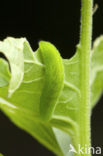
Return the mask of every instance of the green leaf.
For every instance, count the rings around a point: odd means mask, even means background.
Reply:
[[[17,126],[26,131],[29,133],[41,143],[56,154],[62,156],[62,152],[59,146],[53,131],[50,125],[49,124],[45,124],[41,122],[38,120],[36,120],[34,114],[33,114],[27,110],[22,108],[22,109],[13,105],[12,103],[8,103],[10,102],[3,100],[5,99],[0,98],[1,108],[4,113],[10,118],[12,122],[16,124]]]
[[[95,42],[94,43],[92,54],[91,69],[91,102],[93,108],[99,99],[102,93],[103,89],[103,36],[100,36],[102,37],[97,38]]]
[[[80,46],[78,45],[76,54],[70,59],[61,59],[60,55],[58,51],[51,43],[47,42],[40,42],[39,49],[35,52],[33,52],[28,42],[24,39],[18,39],[8,38],[0,43],[0,51],[6,56],[9,61],[10,66],[11,70],[11,80],[10,75],[9,66],[2,58],[2,67],[6,70],[0,70],[0,80],[5,81],[5,76],[7,81],[3,84],[1,81],[0,94],[0,108],[11,120],[14,123],[22,129],[28,132],[34,137],[41,143],[56,154],[60,156],[70,156],[69,149],[71,143],[77,149],[78,142],[79,126],[79,117],[81,93],[80,88]],[[101,71],[102,71],[102,57],[103,41],[102,36],[97,45],[98,41],[96,41],[91,57],[92,62],[91,65],[91,96],[92,106],[96,102],[100,95],[102,90],[102,82],[101,80],[103,75]]]
[[[9,91],[8,93],[9,85],[1,88],[0,89],[0,108],[15,124],[28,132],[40,142],[58,155],[62,155],[62,152],[56,140],[56,138],[53,131],[51,126],[40,121],[39,108],[39,102],[42,89],[43,85],[44,65],[40,62],[39,63],[37,56],[36,58],[36,54],[39,58],[39,54],[35,53],[35,58],[27,41],[25,39],[25,41],[22,46],[23,47],[22,52],[20,48],[21,57],[22,56],[24,56],[23,62],[22,62],[24,67],[23,78],[19,85],[12,94],[12,95],[8,97]],[[12,46],[14,44],[17,48],[19,40],[10,38],[5,40],[5,41],[0,43],[0,49],[3,53],[7,53],[7,48],[4,49],[4,42],[6,43],[8,39]],[[15,50],[10,54],[12,55],[6,56],[7,58],[12,57],[13,53],[15,56]],[[15,75],[12,74],[13,80],[17,80]],[[11,80],[10,79],[10,84],[12,84]],[[24,39],[20,39],[21,42]],[[40,57],[39,59],[41,59],[41,55]],[[13,43],[16,42],[15,44]]]
[[[23,72],[24,68],[23,59],[23,52],[22,54],[23,48],[23,41],[24,43],[25,39],[18,39],[14,40],[13,38],[9,38],[7,39],[2,42],[0,42],[0,50],[7,58],[10,64],[12,76],[10,81],[9,88],[9,96],[11,96],[16,89],[19,88],[20,85],[23,78]]]
[[[11,76],[9,71],[8,64],[5,60],[1,59],[0,60],[0,87],[7,86],[5,85],[9,84],[9,81]]]
[[[62,151],[64,153],[58,144],[58,140],[62,138],[62,143],[63,141],[64,143],[63,138],[66,138],[60,135],[56,141],[55,135],[57,136],[53,130],[51,129],[54,127],[59,129],[63,131],[61,134],[66,133],[71,137],[71,141],[73,141],[77,130],[78,129],[77,122],[78,118],[77,118],[79,103],[80,90],[79,89],[79,63],[79,53],[76,53],[76,54],[72,59],[68,60],[63,60],[64,72],[65,79],[63,84],[63,88],[60,92],[59,99],[57,99],[56,107],[51,121],[45,123],[45,122],[41,120],[40,113],[40,101],[44,84],[45,80],[45,64],[43,64],[43,59],[41,54],[42,53],[46,52],[44,51],[46,50],[41,48],[42,52],[39,49],[37,52],[33,53],[27,41],[23,41],[25,42],[22,42],[24,48],[20,49],[20,54],[24,57],[21,57],[25,59],[19,61],[23,61],[24,70],[23,74],[23,78],[20,82],[18,88],[16,88],[12,95],[8,97],[8,87],[4,87],[0,88],[0,106],[1,108],[10,119],[17,125],[28,132],[36,138],[43,144],[56,153],[59,153],[59,155],[62,155]],[[4,42],[5,42],[5,47],[7,41],[5,40],[6,41],[2,42],[1,43],[0,50],[4,53],[6,53],[7,48],[4,49]],[[13,42],[11,45],[16,41],[16,47],[18,46],[19,40],[8,38],[9,42]],[[50,43],[46,43],[48,47],[51,52],[55,49]],[[52,68],[56,66],[59,61],[60,62],[62,61],[61,60],[57,58],[58,62],[55,61],[56,64],[53,65]],[[12,62],[9,58],[10,57],[12,58],[13,53],[12,51],[11,55],[7,56],[8,60]],[[15,75],[12,74],[13,80],[17,80]],[[76,146],[76,142],[73,142],[74,146]],[[52,79],[55,75],[51,75]],[[21,42],[24,39],[20,39]],[[9,84],[12,84],[11,80]],[[10,63],[11,67],[12,63]],[[43,108],[41,109],[45,109],[45,107]],[[43,133],[47,133],[47,135],[45,134]],[[55,55],[55,50],[54,53]],[[50,130],[45,130],[48,129]]]

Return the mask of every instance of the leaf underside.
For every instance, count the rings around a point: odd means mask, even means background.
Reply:
[[[60,65],[59,54],[56,48],[51,44],[47,42],[43,42],[36,52],[33,52],[29,44],[25,38],[17,39],[9,37],[2,42],[0,42],[0,50],[7,58],[9,65],[2,57],[0,60],[0,108],[11,120],[14,123],[22,129],[26,131],[39,141],[41,143],[57,155],[62,156],[70,156],[69,149],[69,144],[72,143],[76,147],[76,143],[74,138],[78,129],[78,118],[79,104],[81,95],[80,88],[80,56],[78,48],[76,54],[70,59],[62,59],[63,70],[62,71],[61,72],[62,65],[56,70],[57,64]],[[103,85],[102,81],[103,79],[103,38],[102,36],[96,40],[94,44],[93,49],[91,53],[91,76],[90,80],[91,90],[91,109],[93,108],[99,99],[102,93]],[[47,105],[50,101],[56,102],[55,108],[51,107],[52,111],[53,110],[51,119],[47,121],[41,119],[40,109],[45,112],[45,110],[50,111],[50,109],[47,109],[48,105],[43,106],[41,102],[46,100],[42,97],[47,97]],[[41,53],[43,45],[47,45],[46,51],[53,53],[58,55],[58,56],[54,63],[51,56],[51,60],[46,54],[44,58]],[[63,83],[60,88],[60,93],[56,88],[58,84],[59,80],[61,85],[62,81]],[[47,94],[46,90],[50,86],[52,91],[46,96],[43,93]],[[61,74],[59,74],[63,71],[64,79],[60,78]],[[46,68],[50,69],[49,70],[49,74],[46,75]],[[53,93],[55,90],[56,94],[52,96],[48,95]],[[49,85],[48,79],[52,82]],[[47,63],[43,60],[45,59],[49,62]],[[60,69],[60,72],[56,73],[58,69]],[[52,68],[51,68],[50,63],[52,63]]]

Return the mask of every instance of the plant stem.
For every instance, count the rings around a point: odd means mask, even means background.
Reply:
[[[86,144],[87,148],[91,146],[90,139],[91,135],[90,134],[90,116],[91,112],[90,99],[90,55],[91,47],[92,29],[92,14],[93,0],[80,0],[82,1],[81,18],[81,27],[80,44],[80,58],[81,56],[80,68],[81,74],[80,72],[81,77],[80,78],[81,82],[80,87],[81,85],[81,94],[80,111],[80,119],[79,123],[80,127],[80,143],[81,147],[85,147]],[[92,154],[82,154],[82,156],[88,155],[89,156]]]

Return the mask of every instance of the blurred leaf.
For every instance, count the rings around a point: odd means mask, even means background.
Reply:
[[[92,106],[93,108],[99,99],[102,93],[103,89],[103,36],[100,37],[95,40],[92,53],[91,68],[91,100]]]
[[[8,64],[5,60],[1,59],[0,60],[0,87],[2,87],[8,84],[11,76],[10,77],[9,67],[8,69]]]

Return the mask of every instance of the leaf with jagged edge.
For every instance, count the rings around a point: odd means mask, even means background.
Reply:
[[[35,58],[34,59],[33,53],[30,48],[29,45],[25,39],[24,46],[22,53],[24,53],[24,66],[25,64],[23,75],[24,75],[23,80],[20,85],[20,87],[16,89],[14,93],[10,96],[8,98],[8,91],[10,88],[9,86],[12,82],[8,80],[8,86],[3,86],[5,87],[0,88],[0,108],[11,120],[12,121],[21,128],[27,131],[28,132],[40,142],[48,148],[58,155],[62,156],[62,152],[56,140],[56,138],[52,129],[50,125],[48,124],[43,123],[40,121],[39,123],[38,114],[38,107],[36,104],[35,106],[36,100],[38,105],[38,103],[39,98],[40,94],[39,90],[37,93],[37,89],[40,89],[42,86],[42,84],[39,85],[38,81],[42,80],[44,78],[40,77],[42,76],[44,71],[43,70],[44,66],[40,63],[38,61],[35,56]],[[13,42],[13,43],[17,40],[12,38],[9,38],[10,42],[14,41]],[[0,49],[3,53],[4,47],[4,43],[3,46],[3,51],[1,46]],[[20,40],[22,41],[24,39],[19,39],[20,42]],[[9,48],[10,50],[11,46],[11,44]],[[34,84],[37,82],[37,85]],[[15,54],[15,50],[13,53]],[[35,96],[38,95],[38,97]],[[6,56],[8,59],[7,55]],[[15,79],[14,77],[13,80]],[[32,83],[31,85],[29,84]]]
[[[39,109],[40,97],[42,91],[44,80],[45,70],[45,66],[41,57],[41,55],[39,51],[33,53],[29,45],[25,40],[24,42],[24,47],[23,51],[24,55],[24,66],[23,81],[20,81],[20,85],[10,97],[8,97],[8,92],[7,94],[8,89],[6,86],[4,89],[4,87],[0,89],[0,97],[1,95],[0,102],[2,111],[4,111],[6,115],[8,115],[10,119],[20,127],[28,132],[36,138],[43,144],[56,153],[58,153],[62,155],[62,153],[59,147],[55,147],[58,145],[59,146],[56,140],[56,133],[57,132],[53,133],[52,127],[55,127],[65,132],[64,137],[66,132],[68,135],[68,141],[71,136],[71,141],[73,141],[77,130],[77,123],[78,109],[80,92],[79,89],[79,65],[79,54],[74,55],[74,57],[69,60],[67,60],[63,59],[64,70],[65,74],[64,86],[58,101],[57,104],[54,114],[51,121],[50,120],[49,125],[46,123],[40,121],[39,113]],[[59,135],[58,135],[60,139],[63,143],[63,138],[66,138]],[[3,51],[2,49],[2,43],[0,49],[3,53],[5,49],[3,44]],[[68,148],[66,151],[70,150],[69,149],[69,142],[67,142]],[[14,39],[10,39],[14,42],[16,40]],[[10,80],[10,86],[12,82]],[[38,130],[38,129],[40,129],[40,134]],[[45,135],[49,133],[49,136]],[[13,75],[14,77],[17,75]],[[15,77],[13,80],[15,81]],[[48,133],[46,132],[44,131],[48,131]],[[46,138],[50,138],[49,140]],[[76,147],[76,143],[72,143],[75,144]],[[65,155],[67,155],[66,152]],[[65,142],[66,144],[66,139]]]
[[[38,52],[33,53],[28,43],[25,39],[21,39],[22,40],[23,48],[20,55],[23,56],[24,69],[24,71],[22,67],[22,72],[23,77],[22,82],[20,78],[15,84],[16,75],[14,74],[12,80],[15,85],[15,87],[14,91],[10,97],[8,97],[8,90],[10,90],[10,86],[9,87],[8,86],[0,88],[0,107],[11,120],[17,125],[28,132],[43,144],[51,150],[58,155],[64,155],[69,156],[69,147],[70,141],[76,148],[75,136],[78,132],[78,116],[80,97],[80,69],[79,62],[80,64],[79,52],[79,48],[77,49],[77,53],[70,59],[63,59],[64,72],[65,74],[64,86],[62,90],[61,94],[58,100],[52,119],[48,122],[44,122],[40,120],[39,107],[40,101],[40,97],[41,95],[44,82],[45,70],[45,64],[43,64],[43,61],[39,50],[36,51]],[[93,88],[94,80],[92,77],[91,80],[92,89],[91,100],[92,98],[94,93],[96,96],[95,92],[95,88],[99,85],[95,84]],[[1,50],[4,54],[6,53],[7,47],[6,49],[3,42],[1,42],[0,45],[0,52]],[[15,46],[14,42],[18,39],[14,39],[9,38],[9,40],[12,40],[14,45]],[[67,147],[63,146],[65,140]],[[96,60],[94,55],[93,56],[92,60]],[[12,60],[9,60],[8,56],[6,54],[7,59],[12,62]],[[12,84],[12,83],[10,80],[9,85],[13,85]],[[55,130],[51,128],[55,127]],[[16,43],[16,48],[17,46],[17,41]],[[3,45],[3,50],[2,47],[2,43]],[[13,55],[13,53],[10,54]],[[20,38],[18,41],[19,42]],[[12,46],[8,47],[9,48]],[[93,69],[93,64],[92,67]],[[59,148],[62,147],[64,148]]]
[[[102,96],[103,86],[103,36],[100,36],[99,39],[98,37],[94,43],[93,49],[92,52],[91,67],[91,101],[92,107],[94,107],[100,98],[101,94]]]

